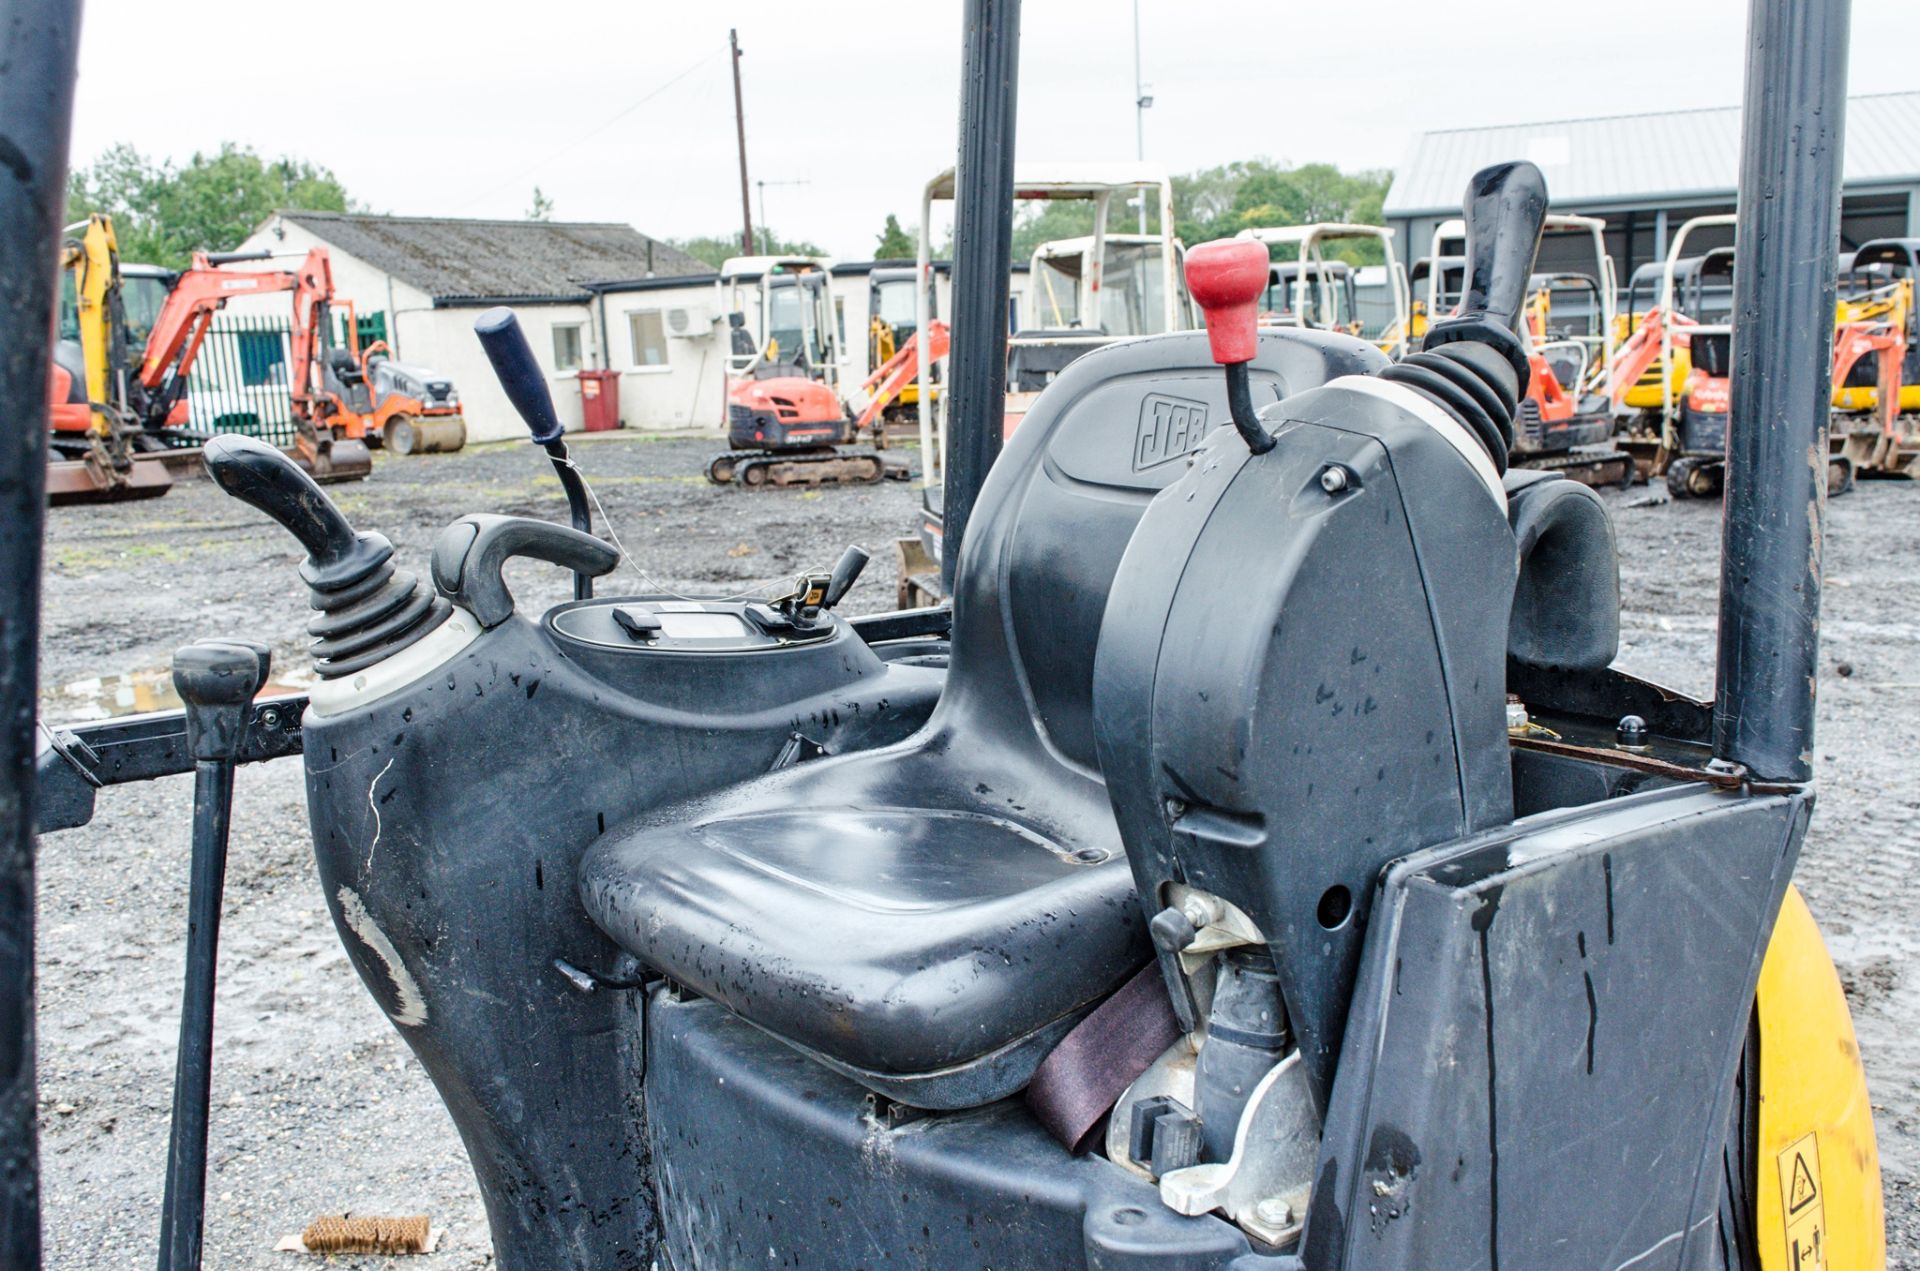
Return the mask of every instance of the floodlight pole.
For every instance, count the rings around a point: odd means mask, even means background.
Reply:
[[[1756,780],[1801,782],[1811,779],[1821,577],[1821,537],[1829,453],[1830,367],[1844,126],[1850,0],[1751,0],[1734,275],[1733,361],[1723,531],[1714,740],[1717,758],[1744,766]]]
[[[1144,162],[1144,111],[1152,105],[1152,97],[1147,94],[1142,75],[1142,63],[1140,13],[1140,0],[1133,0],[1133,25],[1135,65],[1136,147],[1136,158]],[[1138,193],[1138,231],[1142,236],[1148,232],[1147,193],[1143,190]]]

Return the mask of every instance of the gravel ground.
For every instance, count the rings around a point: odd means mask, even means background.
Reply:
[[[312,870],[299,765],[286,761],[241,770],[222,935],[207,1245],[210,1268],[294,1265],[270,1246],[323,1212],[428,1213],[447,1231],[438,1254],[403,1262],[421,1270],[491,1265],[484,1215],[454,1129],[413,1057],[367,1000],[332,930]],[[48,1266],[119,1269],[150,1264],[158,1225],[182,960],[191,779],[104,790],[92,826],[43,840],[40,873],[40,1052]],[[1920,977],[1912,972],[1920,945],[1920,788],[1907,765],[1920,749],[1920,608],[1911,583],[1920,554],[1920,488],[1869,483],[1833,505],[1829,522],[1819,745],[1822,794],[1798,877],[1842,969],[1872,1084],[1888,1203],[1891,1266],[1920,1268]],[[306,608],[294,542],[249,509],[195,480],[153,503],[55,511],[49,527],[42,674],[44,715],[52,721],[96,717],[108,708],[159,708],[171,650],[198,636],[237,634],[271,642],[285,683],[298,685]],[[715,491],[697,476],[711,442],[617,437],[576,448],[625,545],[659,578],[677,583],[750,580],[830,564],[849,541],[867,546],[875,559],[844,609],[890,608],[895,582],[891,540],[911,528],[917,489],[905,483],[808,493]],[[1654,502],[1644,489],[1610,496],[1623,549],[1627,667],[1692,692],[1711,689],[1718,505]],[[558,483],[524,445],[408,459],[378,457],[374,479],[332,491],[357,526],[383,531],[417,570],[441,524],[470,509],[565,518]],[[560,571],[516,564],[509,581],[529,609],[568,598]],[[371,1258],[334,1260],[334,1266],[390,1266]]]

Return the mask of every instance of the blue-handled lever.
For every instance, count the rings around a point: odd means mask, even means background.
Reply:
[[[527,426],[535,443],[546,447],[561,440],[564,430],[559,420],[542,370],[514,313],[506,307],[495,307],[485,311],[475,322],[475,331],[506,395]]]
[[[529,429],[532,440],[547,451],[568,499],[572,528],[592,534],[591,502],[582,477],[568,455],[563,432],[544,373],[514,312],[505,306],[487,309],[475,322],[475,331],[508,399]],[[592,598],[592,578],[576,570],[574,588],[576,600]]]

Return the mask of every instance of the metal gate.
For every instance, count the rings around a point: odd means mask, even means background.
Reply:
[[[256,437],[280,447],[292,446],[296,435],[291,396],[291,321],[285,317],[222,314],[213,321],[195,360],[189,383],[189,427],[197,431],[239,434]],[[360,348],[387,337],[386,314],[376,312],[356,318]],[[345,314],[336,313],[332,335],[335,347],[351,347],[346,337]]]

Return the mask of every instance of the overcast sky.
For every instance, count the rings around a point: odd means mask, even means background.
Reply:
[[[288,4],[243,0],[88,0],[74,138],[76,165],[119,140],[177,161],[230,140],[330,166],[355,198],[376,212],[518,217],[536,184],[554,201],[556,219],[623,221],[660,237],[739,232],[739,192],[726,33],[740,30],[751,177],[766,181],[767,217],[781,233],[814,239],[842,258],[868,256],[888,211],[912,229],[920,186],[955,157],[961,0],[807,4],[733,0],[501,3],[496,0],[333,0]],[[1146,115],[1145,156],[1178,172],[1252,156],[1392,168],[1419,130],[1738,103],[1746,5],[1738,0],[1626,0],[1556,7],[1533,0],[1377,0],[1336,4],[1295,0],[1140,0],[1143,73],[1155,101]],[[1135,144],[1133,28],[1129,0],[1028,0],[1024,7],[1018,147],[1022,160],[1132,158]],[[1854,0],[1850,92],[1920,90],[1920,0]]]

